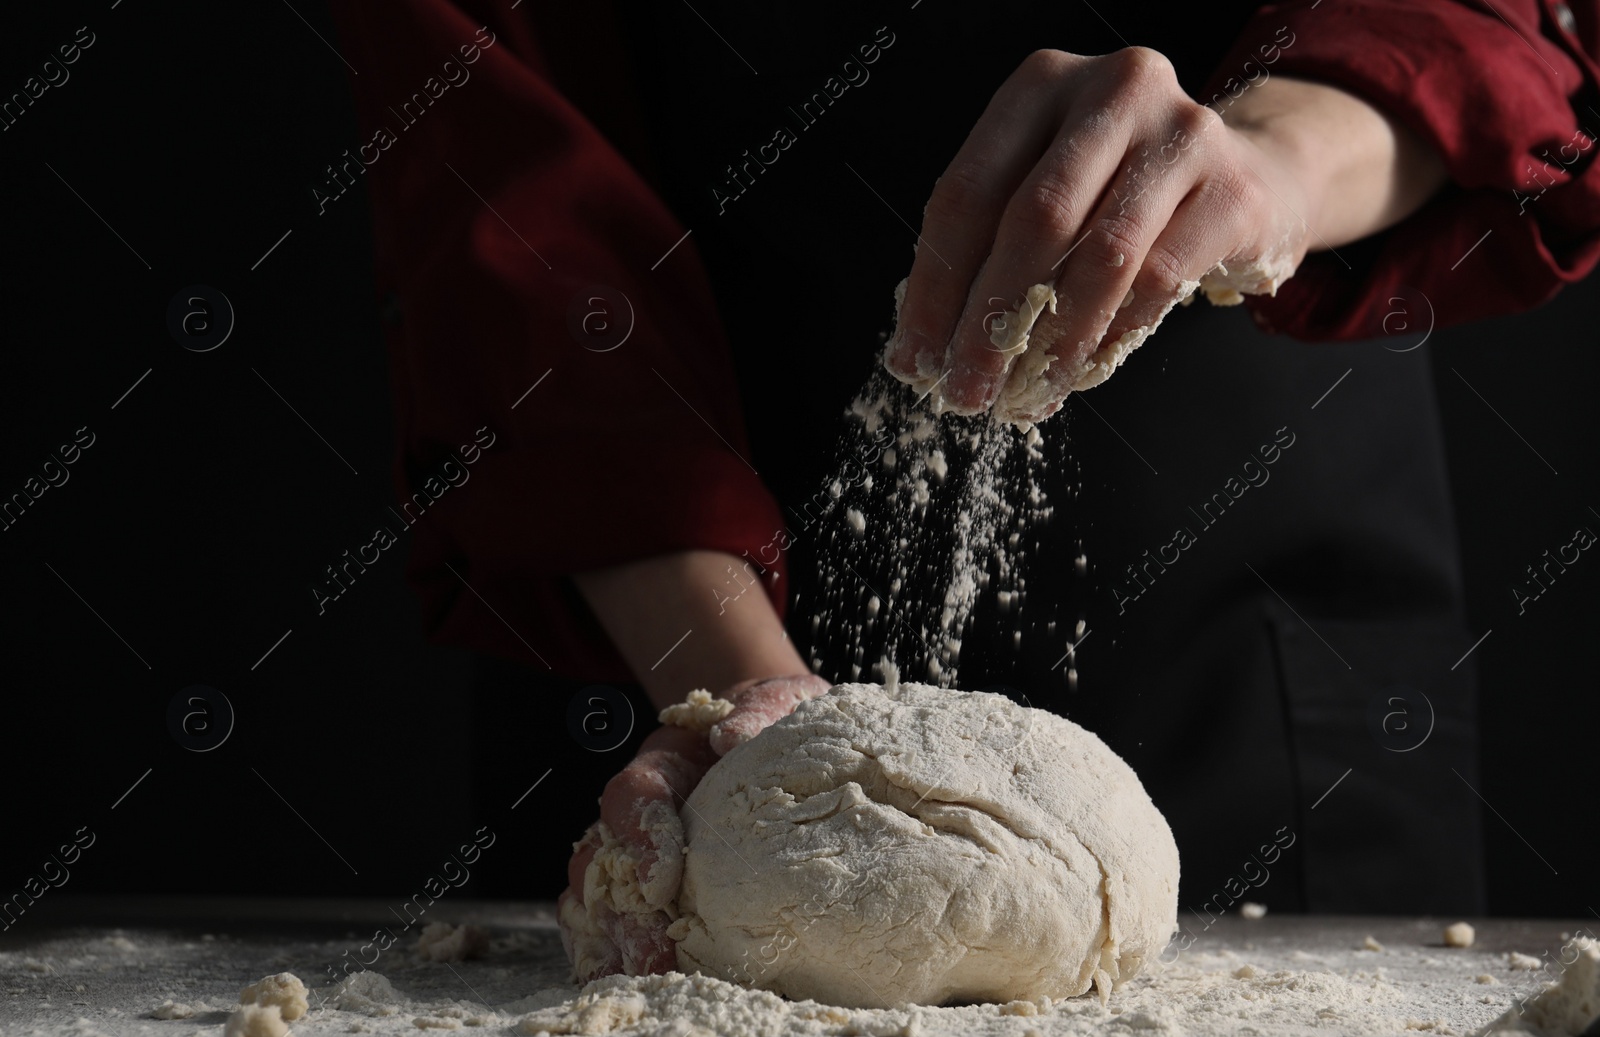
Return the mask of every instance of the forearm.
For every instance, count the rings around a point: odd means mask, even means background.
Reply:
[[[1223,116],[1224,122],[1278,160],[1287,173],[1299,179],[1310,201],[1309,210],[1298,214],[1312,227],[1311,250],[1336,248],[1391,227],[1421,207],[1446,180],[1443,163],[1430,146],[1361,99],[1333,86],[1278,76],[1246,92]]]
[[[769,597],[743,559],[722,552],[695,550],[649,558],[605,569],[573,575],[576,586],[651,699],[659,708],[682,700],[687,691],[702,687],[717,693],[741,681],[810,672],[789,639]]]

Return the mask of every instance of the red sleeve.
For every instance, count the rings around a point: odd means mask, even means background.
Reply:
[[[1430,300],[1439,326],[1528,309],[1549,300],[1564,284],[1583,279],[1600,257],[1600,175],[1592,133],[1600,129],[1598,66],[1584,47],[1600,20],[1600,2],[1585,0],[1577,21],[1559,0],[1300,0],[1260,8],[1199,99],[1223,110],[1245,82],[1271,73],[1324,82],[1356,94],[1417,134],[1441,155],[1453,183],[1413,216],[1375,238],[1311,256],[1275,296],[1249,298],[1258,321],[1272,330],[1310,339],[1378,337],[1392,298],[1411,288]]]
[[[342,52],[351,67],[362,146],[339,158],[318,198],[326,219],[337,218],[339,182],[363,175],[372,200],[379,299],[384,300],[397,433],[396,481],[414,542],[406,574],[422,597],[426,629],[434,639],[525,661],[585,680],[627,680],[628,671],[567,578],[575,572],[692,548],[756,554],[784,524],[778,508],[751,466],[731,358],[693,241],[639,176],[553,86],[529,26],[507,1],[457,4],[442,0],[335,0]],[[781,560],[763,584],[782,614],[787,583]],[[466,481],[437,478],[444,464]],[[475,430],[493,445],[472,451]]]

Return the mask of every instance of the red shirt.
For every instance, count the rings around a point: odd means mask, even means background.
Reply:
[[[469,481],[440,495],[418,523],[407,574],[423,598],[426,627],[433,638],[596,681],[633,679],[569,580],[572,573],[693,547],[758,558],[784,520],[751,464],[731,360],[696,246],[647,184],[554,85],[529,24],[507,0],[334,0],[364,140],[350,176],[365,175],[373,206],[378,292],[385,305],[398,438],[395,478],[405,500],[484,425],[496,438],[473,462]],[[1307,338],[1375,338],[1399,291],[1427,295],[1440,325],[1533,307],[1590,271],[1600,253],[1600,182],[1590,135],[1600,117],[1574,99],[1596,94],[1600,0],[1587,2],[1567,29],[1554,2],[1534,0],[1309,0],[1261,8],[1200,99],[1218,103],[1264,72],[1325,81],[1361,96],[1417,133],[1441,154],[1454,184],[1404,223],[1366,242],[1309,257],[1275,297],[1249,301],[1258,318],[1276,331]],[[781,557],[764,584],[780,614],[786,609],[787,575]]]
[[[1559,0],[1307,0],[1261,7],[1220,66],[1202,101],[1223,90],[1226,78],[1262,75],[1245,63],[1279,54],[1267,71],[1335,85],[1362,98],[1420,136],[1442,157],[1452,185],[1404,222],[1364,243],[1310,255],[1274,298],[1252,298],[1250,306],[1264,328],[1308,339],[1378,338],[1397,297],[1415,304],[1414,289],[1430,300],[1439,326],[1528,309],[1547,301],[1563,286],[1587,276],[1600,256],[1600,173],[1594,161],[1600,114],[1581,98],[1600,99],[1600,2],[1567,5]],[[1289,45],[1269,50],[1280,39],[1293,39]]]

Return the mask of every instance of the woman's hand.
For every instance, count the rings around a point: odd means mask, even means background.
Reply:
[[[569,862],[569,887],[560,897],[558,912],[567,949],[584,980],[617,972],[636,974],[669,971],[677,966],[663,908],[676,899],[682,873],[683,828],[676,810],[716,760],[808,699],[826,693],[830,683],[810,673],[787,635],[771,599],[746,560],[720,551],[689,550],[574,574],[575,584],[658,710],[682,702],[690,688],[724,688],[735,709],[704,734],[669,725],[647,736],[635,758],[608,783],[601,798],[601,821],[632,862],[643,911],[615,911],[603,903],[584,905],[585,874],[600,845],[599,824],[590,827]],[[584,932],[573,932],[579,918],[585,922]]]
[[[1002,86],[937,185],[927,205],[919,246],[884,362],[890,373],[926,392],[939,390],[944,408],[963,415],[983,412],[1001,396],[1013,358],[997,349],[997,322],[1035,284],[1054,284],[1057,312],[1040,318],[1028,350],[1046,349],[1052,361],[1038,376],[1042,391],[1029,394],[1033,411],[1006,415],[1035,421],[1056,411],[1075,382],[1084,382],[1097,348],[1155,324],[1209,272],[1220,290],[1270,291],[1296,268],[1310,247],[1334,248],[1388,226],[1417,208],[1443,179],[1442,167],[1426,148],[1362,101],[1329,86],[1265,77],[1231,105],[1226,119],[1185,95],[1167,58],[1137,46],[1099,57],[1037,51]]]
[[[683,869],[684,830],[677,814],[682,803],[717,759],[795,709],[801,702],[828,692],[829,682],[808,672],[796,675],[741,682],[721,697],[734,701],[734,709],[705,734],[670,725],[648,735],[635,758],[608,783],[601,799],[601,820],[623,845],[628,856],[635,861],[639,890],[650,907],[661,908],[677,899]],[[610,913],[598,920],[606,949],[590,953],[590,974],[579,976],[583,982],[620,971],[632,975],[671,971],[678,966],[673,942],[666,934],[667,916]],[[560,899],[583,903],[585,875],[599,845],[598,826],[591,826],[568,864],[569,886]],[[570,946],[573,933],[564,933]]]

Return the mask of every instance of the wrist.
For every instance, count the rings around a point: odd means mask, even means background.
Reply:
[[[1247,92],[1223,117],[1225,125],[1264,154],[1285,178],[1293,181],[1304,202],[1295,214],[1309,225],[1310,249],[1336,248],[1387,229],[1421,207],[1446,180],[1443,164],[1436,153],[1419,138],[1358,97],[1333,86],[1279,76]]]
[[[767,590],[741,558],[719,551],[691,550],[646,558],[606,569],[574,574],[574,582],[643,688],[658,708],[682,701],[688,691],[703,687],[717,694],[745,680],[809,672],[787,635]]]

